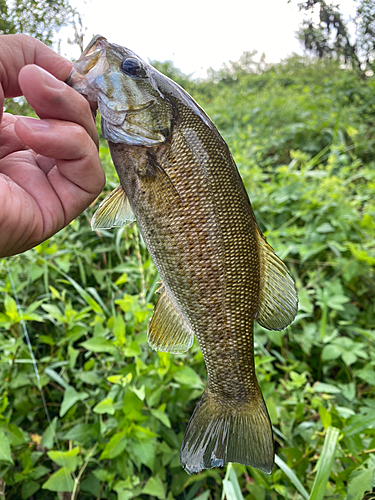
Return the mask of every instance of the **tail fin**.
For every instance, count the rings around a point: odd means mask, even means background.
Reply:
[[[255,399],[253,404],[240,405],[236,408],[226,408],[222,405],[213,401],[212,397],[205,392],[195,409],[186,430],[180,453],[181,464],[188,473],[199,472],[204,469],[223,466],[230,462],[235,462],[254,467],[268,473],[272,472],[274,461],[274,442],[271,424],[265,404],[261,395],[259,399]]]

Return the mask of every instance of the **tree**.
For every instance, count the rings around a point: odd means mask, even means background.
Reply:
[[[61,27],[66,26],[72,26],[74,35],[73,40],[67,40],[70,44],[78,44],[83,51],[83,34],[84,30],[80,14],[70,5],[69,0],[16,0],[12,1],[6,0],[0,0],[0,34],[10,34],[21,33],[30,35],[42,41],[48,45],[52,45],[56,35]],[[24,98],[19,98],[15,100],[6,100],[4,104],[6,111],[17,114],[28,115],[32,115],[33,111]]]
[[[310,14],[309,18],[304,20],[297,35],[307,50],[315,54],[320,58],[328,57],[342,60],[347,65],[351,66],[362,74],[369,70],[373,70],[375,47],[375,0],[359,0],[354,18],[348,21],[345,20],[337,5],[329,4],[324,0],[308,0],[298,4],[299,8]],[[315,23],[311,17],[315,9],[319,9],[319,21]]]
[[[70,5],[69,0],[43,0],[39,1],[31,0],[16,0],[12,2],[5,0],[0,0],[0,34],[5,34],[22,33],[31,35],[39,39],[50,46],[55,35],[62,26],[72,25],[76,32],[80,22],[80,17],[77,11]]]

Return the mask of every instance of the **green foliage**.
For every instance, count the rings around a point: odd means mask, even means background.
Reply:
[[[0,34],[8,34],[21,33],[31,35],[39,39],[45,43],[51,45],[54,37],[61,27],[68,25],[74,25],[76,20],[77,12],[70,4],[68,0],[43,0],[38,2],[27,0],[16,0],[12,2],[5,0],[0,0],[0,10],[1,14],[0,23]]]
[[[8,1],[10,0],[0,0],[0,35],[7,34],[17,34],[21,33],[33,36],[48,45],[52,45],[56,40],[56,36],[61,28],[65,26],[72,26],[74,29],[74,35],[73,40],[68,42],[72,44],[76,43],[82,48],[83,31],[81,17],[77,10],[70,5],[69,0],[44,0],[40,1],[20,0]],[[4,105],[4,111],[11,113],[26,116],[36,116],[31,107],[22,96],[15,100],[6,99]]]
[[[186,356],[151,352],[145,337],[159,279],[135,224],[110,231],[90,232],[93,207],[48,241],[22,255],[0,262],[0,428],[0,472],[7,498],[57,499],[68,490],[74,499],[120,499],[216,500],[222,496],[251,500],[323,498],[361,500],[374,486],[375,456],[375,303],[375,238],[374,101],[374,80],[360,81],[354,72],[341,70],[337,65],[292,58],[280,65],[260,71],[229,68],[210,82],[192,83],[189,89],[219,126],[234,155],[250,195],[261,228],[296,280],[300,301],[298,317],[286,331],[272,332],[256,327],[256,370],[274,427],[277,450],[276,466],[271,476],[237,463],[226,470],[212,469],[190,477],[180,468],[179,450],[186,425],[204,385],[205,371],[202,354],[196,342]],[[117,186],[106,145],[102,143],[100,153],[107,176],[106,193]],[[40,378],[35,374],[25,335],[27,328]]]

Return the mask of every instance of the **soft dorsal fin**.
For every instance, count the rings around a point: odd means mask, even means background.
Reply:
[[[121,227],[135,221],[135,217],[131,210],[127,196],[121,185],[120,185],[105,198],[100,204],[92,219],[91,226],[92,230],[99,229],[109,229],[113,227]]]
[[[266,240],[256,223],[256,233],[259,245],[261,269],[261,278],[260,303],[256,319],[259,324],[265,328],[272,330],[281,330],[285,328],[292,322],[296,315],[298,307],[298,297],[294,282],[286,266],[276,254]]]
[[[172,353],[182,353],[187,351],[191,346],[193,342],[193,334],[189,327],[176,309],[165,290],[164,286],[160,287],[161,293],[154,310],[153,316],[149,325],[148,336],[149,345],[155,350]]]

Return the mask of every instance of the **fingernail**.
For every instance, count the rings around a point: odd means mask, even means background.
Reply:
[[[60,89],[64,87],[64,82],[61,81],[57,79],[51,74],[44,70],[43,68],[36,66],[43,78],[45,84],[50,87],[56,89]]]
[[[28,117],[20,117],[18,120],[31,130],[31,131],[36,132],[43,132],[47,131],[50,127],[50,126],[49,122],[48,122],[34,118]]]

